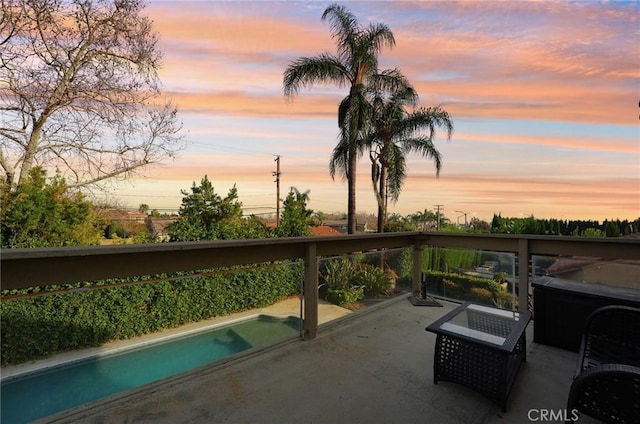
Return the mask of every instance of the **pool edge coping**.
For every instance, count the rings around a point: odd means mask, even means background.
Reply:
[[[188,371],[156,381],[140,387],[131,389],[45,417],[36,420],[32,424],[49,424],[75,422],[86,422],[90,421],[95,409],[103,408],[109,405],[116,405],[120,402],[129,402],[151,394],[160,387],[170,387],[175,386],[186,380],[194,378],[204,378],[208,375],[225,369],[235,364],[250,360],[265,353],[286,347],[295,343],[311,343],[315,340],[305,341],[301,338],[289,338],[267,346],[255,347]],[[386,299],[379,303],[358,311],[331,320],[319,326],[319,337],[327,337],[334,331],[340,331],[342,327],[347,326],[356,320],[373,312],[386,307],[397,302],[406,301],[411,295],[406,293]],[[273,314],[272,317],[286,318],[287,314]],[[263,313],[253,315],[268,315]]]
[[[70,366],[76,363],[92,359],[121,353],[178,338],[186,337],[199,333],[261,317],[279,318],[284,319],[291,317],[301,318],[290,314],[270,314],[259,311],[253,313],[224,320],[224,317],[216,317],[222,319],[221,321],[202,324],[202,322],[190,323],[194,328],[179,330],[182,326],[162,330],[158,332],[135,336],[136,340],[128,339],[109,341],[106,345],[86,348],[57,353],[50,357],[31,362],[7,366],[0,371],[0,384],[7,384],[12,380],[22,377],[28,374],[46,371],[62,367]],[[118,344],[109,348],[108,344]]]

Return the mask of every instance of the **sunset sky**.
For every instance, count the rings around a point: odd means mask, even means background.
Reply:
[[[441,132],[434,142],[444,158],[439,179],[431,161],[411,156],[408,162],[408,176],[398,203],[390,205],[389,213],[407,214],[443,205],[445,215],[454,221],[463,212],[489,221],[495,212],[503,216],[576,219],[637,218],[640,214],[640,2],[453,1],[399,2],[342,2],[366,25],[373,20],[387,24],[395,35],[396,47],[380,54],[380,69],[400,68],[420,94],[420,106],[442,105],[452,116],[456,130],[449,144]],[[320,19],[329,2],[272,2],[165,1],[151,0],[146,10],[159,34],[164,58],[160,74],[164,94],[177,104],[189,146],[175,158],[145,171],[145,176],[119,186],[112,197],[133,208],[144,202],[157,209],[178,209],[182,197],[180,192],[207,175],[221,196],[235,183],[246,214],[274,212],[276,199],[274,177],[276,154],[281,156],[281,198],[292,185],[301,191],[310,190],[310,209],[326,212],[347,212],[347,182],[329,177],[328,159],[337,141],[337,107],[348,88],[317,86],[303,90],[288,103],[283,94],[282,74],[289,63],[300,57],[335,51],[329,23]],[[365,155],[358,164],[357,212],[376,212],[375,199],[371,186],[369,158]]]

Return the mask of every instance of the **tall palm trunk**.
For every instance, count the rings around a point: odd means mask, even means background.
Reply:
[[[380,173],[378,204],[377,229],[377,233],[384,233],[385,231],[387,203],[387,167],[384,162],[381,162]],[[384,250],[380,250],[378,257],[378,266],[384,270],[385,264],[385,255]]]
[[[348,211],[347,228],[348,234],[356,234],[356,173],[357,157],[357,152],[355,147],[351,147],[349,150],[348,179]]]
[[[384,227],[386,223],[387,205],[387,177],[388,173],[387,166],[383,165],[380,170],[379,193],[380,198],[378,204],[377,227],[377,233],[384,233]]]
[[[362,135],[369,118],[366,91],[372,79],[378,79],[382,88],[388,84],[389,76],[395,76],[394,72],[378,75],[378,56],[382,48],[391,48],[396,44],[393,34],[386,25],[372,22],[365,29],[358,23],[356,17],[346,8],[337,4],[330,4],[322,15],[322,20],[329,19],[331,23],[331,32],[337,43],[337,55],[323,54],[316,57],[303,57],[290,64],[283,75],[284,93],[288,97],[296,94],[301,87],[323,82],[335,82],[339,87],[350,86],[349,94],[340,104],[338,111],[338,125],[342,133],[340,141],[330,161],[330,172],[333,179],[336,170],[343,171],[348,183],[347,228],[348,234],[354,234],[356,230],[356,167]]]

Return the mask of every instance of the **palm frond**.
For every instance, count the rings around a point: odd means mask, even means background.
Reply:
[[[419,98],[418,94],[405,76],[396,68],[382,71],[371,77],[369,86],[371,97],[379,97],[391,99],[396,103],[408,106],[413,106],[417,105]]]
[[[392,143],[392,152],[391,156],[392,158],[387,168],[387,193],[390,199],[395,203],[399,198],[403,184],[406,178],[406,156],[401,146]]]
[[[362,30],[354,14],[345,7],[334,3],[328,6],[325,10],[321,18],[323,21],[329,19],[331,28],[331,36],[336,40],[339,56],[342,60],[351,57],[356,46],[356,40],[359,34]]]
[[[380,193],[379,182],[380,178],[381,170],[380,164],[373,160],[372,159],[371,168],[371,180],[373,189],[378,205],[381,206],[383,205],[382,193]]]
[[[349,113],[351,100],[349,96],[347,96],[340,102],[338,110],[338,127],[341,128],[344,126],[347,119],[348,113]]]
[[[343,64],[335,57],[327,53],[314,57],[303,57],[294,61],[288,66],[283,74],[283,81],[284,93],[286,97],[291,97],[297,93],[300,89],[318,83],[334,83],[341,87],[345,86],[349,83],[348,72]]]
[[[378,23],[375,22],[370,24],[366,31],[364,33],[364,38],[369,49],[373,54],[377,55],[384,47],[393,48],[395,45],[395,39],[393,33],[386,24]]]
[[[407,138],[402,141],[403,150],[407,153],[416,153],[425,158],[432,159],[436,170],[436,176],[439,176],[442,164],[442,156],[433,143],[432,138],[426,137],[416,137],[414,138]]]
[[[423,108],[411,114],[407,122],[414,124],[417,130],[424,128],[428,128],[430,138],[435,138],[436,131],[436,127],[444,129],[447,135],[447,140],[449,142],[454,131],[454,125],[449,113],[440,106],[434,106],[436,107]]]
[[[349,155],[349,144],[348,135],[345,135],[342,130],[340,140],[333,150],[330,158],[329,169],[331,178],[334,179],[337,173],[344,179],[348,179]]]
[[[331,24],[331,32],[334,37],[338,37],[359,32],[359,25],[357,19],[354,14],[345,7],[336,3],[331,3],[325,10],[322,15],[321,20],[329,20]]]

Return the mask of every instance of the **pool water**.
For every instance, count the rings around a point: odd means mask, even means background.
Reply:
[[[180,337],[116,354],[98,357],[3,381],[1,387],[1,424],[24,423],[69,409],[111,395],[148,384],[213,362],[251,348],[265,346],[299,334],[300,321],[297,317],[279,318],[260,316],[255,318],[193,335]]]

